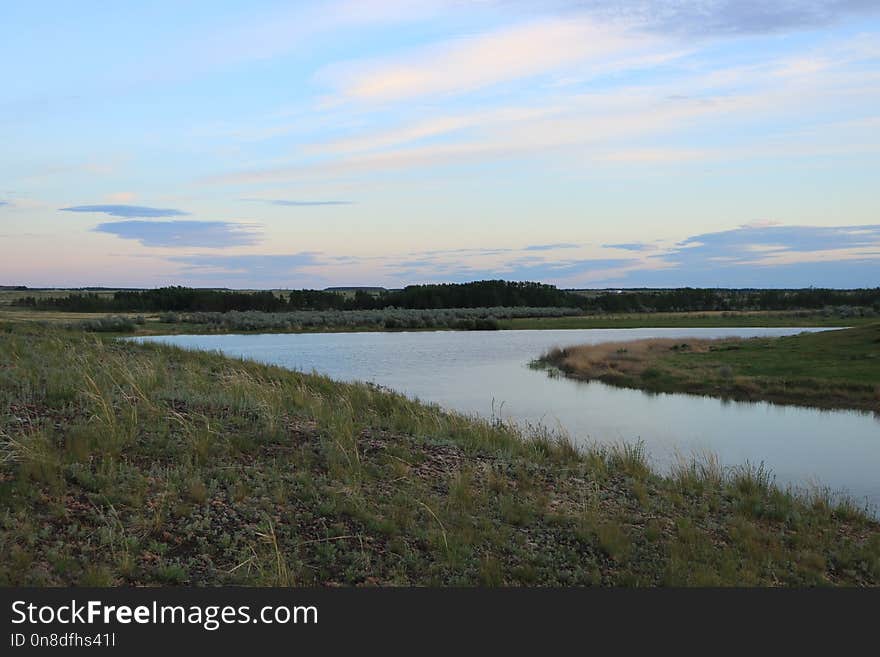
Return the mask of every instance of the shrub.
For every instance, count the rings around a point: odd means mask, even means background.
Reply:
[[[123,333],[134,332],[136,328],[136,321],[129,318],[118,316],[109,316],[97,319],[83,321],[76,324],[69,324],[68,327],[94,332],[106,332]]]
[[[461,330],[499,330],[500,320],[521,317],[559,317],[578,314],[578,309],[566,308],[500,307],[437,309],[409,309],[392,307],[378,310],[351,310],[297,311],[277,313],[255,311],[245,312],[232,311],[223,313],[218,312],[162,313],[158,318],[165,323],[186,323],[202,325],[220,330],[245,331],[281,331],[295,329],[357,328],[383,328],[391,330],[438,328],[451,328]]]

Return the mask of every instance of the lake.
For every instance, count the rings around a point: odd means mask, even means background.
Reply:
[[[651,394],[597,383],[549,377],[544,371],[530,369],[527,364],[551,347],[657,337],[694,338],[773,336],[795,334],[811,328],[644,328],[622,329],[326,333],[294,334],[159,336],[135,339],[168,343],[187,348],[212,350],[307,372],[316,371],[339,380],[373,382],[411,396],[459,411],[523,423],[541,424],[564,431],[577,442],[643,442],[656,467],[664,470],[680,456],[712,452],[726,465],[763,463],[773,471],[777,484],[804,487],[820,485],[848,493],[876,509],[880,504],[880,416],[856,411],[831,411],[763,403],[736,402],[683,394]]]

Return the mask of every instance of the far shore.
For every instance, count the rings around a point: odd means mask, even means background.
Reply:
[[[558,317],[527,317],[496,320],[496,330],[562,330],[630,328],[731,328],[777,327],[832,328],[860,326],[876,322],[878,318],[811,311],[702,311],[688,312],[592,314]],[[262,328],[252,329],[222,326],[184,321],[174,322],[162,322],[158,314],[124,313],[115,314],[8,309],[4,308],[0,310],[0,322],[39,322],[61,327],[84,328],[86,324],[116,316],[136,322],[120,331],[109,325],[100,332],[108,334],[146,336],[192,334],[316,333],[379,332],[461,330],[448,327],[405,328],[388,328],[376,325],[354,326],[338,326],[330,325],[293,328]]]
[[[697,394],[743,401],[759,401],[833,409],[854,409],[880,413],[880,384],[876,378],[880,365],[880,322],[852,328],[773,338],[675,339],[652,339],[573,346],[552,350],[534,362],[532,366],[553,368],[574,379],[603,381],[608,384],[656,392],[673,392]]]

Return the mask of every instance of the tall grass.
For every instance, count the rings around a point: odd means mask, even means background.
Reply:
[[[452,413],[364,384],[344,384],[322,377],[159,345],[140,345],[35,329],[0,333],[0,552],[0,584],[443,584],[791,584],[880,582],[880,544],[871,542],[878,526],[855,506],[846,507],[817,492],[810,499],[777,488],[764,468],[722,469],[716,461],[684,467],[668,478],[650,470],[643,445],[575,446],[568,437],[545,427],[524,427]]]

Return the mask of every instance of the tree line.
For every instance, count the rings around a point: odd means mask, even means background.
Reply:
[[[428,309],[507,307],[548,307],[571,308],[587,312],[657,312],[818,309],[830,306],[849,306],[872,307],[880,312],[880,287],[848,290],[812,288],[802,289],[749,289],[683,288],[663,290],[629,290],[580,293],[541,283],[487,280],[458,284],[411,285],[399,290],[385,290],[375,293],[357,290],[352,294],[321,290],[261,291],[237,291],[175,286],[144,290],[118,290],[111,295],[77,291],[63,297],[42,298],[24,296],[14,301],[12,305],[37,309],[79,312],[214,312],[247,311],[269,312],[349,310],[379,310],[387,308]]]
[[[719,311],[784,310],[812,310],[835,306],[849,306],[870,307],[880,312],[880,288],[854,289],[848,290],[811,288],[799,289],[751,289],[679,288],[667,290],[629,290],[616,293],[603,293],[590,300],[585,309],[607,312],[664,312]]]

